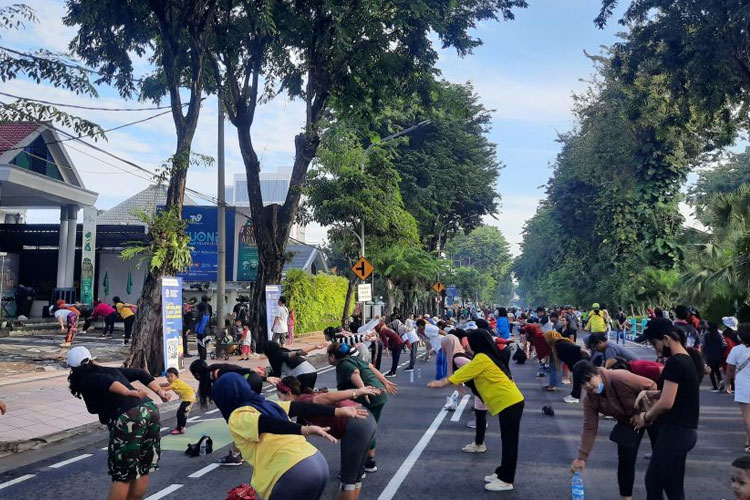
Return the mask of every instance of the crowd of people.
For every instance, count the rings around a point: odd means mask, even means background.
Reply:
[[[220,463],[237,466],[245,461],[254,467],[251,484],[263,499],[321,499],[329,476],[328,462],[306,436],[316,435],[340,445],[340,486],[336,500],[356,500],[368,475],[378,471],[376,438],[379,422],[390,397],[399,392],[393,381],[403,350],[410,350],[407,372],[415,369],[419,345],[424,345],[424,362],[435,359],[435,375],[427,388],[457,387],[457,395],[474,395],[474,439],[460,450],[467,453],[486,453],[488,414],[499,419],[501,443],[499,465],[481,479],[486,491],[514,490],[526,398],[514,380],[510,364],[536,360],[544,391],[555,392],[568,383],[572,390],[562,400],[584,408],[578,457],[569,465],[572,473],[585,471],[595,442],[601,417],[615,419],[609,439],[617,444],[617,482],[621,499],[632,499],[640,443],[647,432],[652,450],[644,481],[648,499],[684,499],[685,463],[696,443],[700,408],[699,386],[708,373],[713,391],[730,393],[739,405],[745,428],[744,452],[750,456],[750,341],[750,324],[739,324],[735,317],[722,318],[721,326],[702,320],[696,310],[680,305],[671,312],[652,310],[645,328],[633,343],[649,343],[656,353],[653,360],[640,359],[618,342],[620,331],[628,328],[629,321],[595,303],[588,312],[575,307],[524,309],[450,308],[441,317],[394,314],[365,323],[352,321],[348,328],[330,327],[325,330],[326,343],[316,345],[336,372],[336,390],[317,389],[318,373],[304,349],[290,349],[279,342],[288,338],[279,331],[263,347],[269,365],[255,369],[227,363],[208,363],[203,356],[190,364],[190,371],[198,382],[197,395],[174,368],[167,369],[166,380],[159,382],[143,370],[100,366],[84,346],[68,350],[70,391],[109,428],[109,470],[112,480],[108,499],[137,500],[145,495],[149,473],[157,467],[160,453],[160,412],[146,391],[132,384],[137,381],[167,402],[172,391],[181,399],[173,434],[183,434],[193,405],[215,403],[227,423],[234,445]],[[750,459],[743,457],[733,462],[732,486],[739,500],[750,500]],[[95,305],[109,329],[114,315],[131,306],[118,300],[111,306]],[[204,300],[194,327],[197,333],[212,313],[208,300]],[[76,304],[57,303],[53,310],[75,315]],[[276,387],[276,400],[267,399],[262,393],[264,382]],[[383,353],[391,353],[390,369],[381,373]],[[456,410],[457,397],[448,397],[444,409]],[[70,329],[69,316],[58,314],[62,327]],[[247,325],[238,319],[236,326],[249,339]]]

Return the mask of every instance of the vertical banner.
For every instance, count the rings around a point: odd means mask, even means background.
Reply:
[[[236,225],[238,226],[236,243],[237,245],[236,256],[236,280],[254,282],[256,281],[259,262],[258,250],[255,240],[255,236],[252,224],[250,220],[238,215],[236,218]]]
[[[218,223],[217,206],[184,206],[183,211],[183,217],[187,223],[186,231],[190,239],[192,262],[192,267],[183,273],[178,273],[187,281],[216,281],[218,265]],[[234,260],[234,236],[235,220],[233,211],[226,211],[226,257],[227,269],[226,278],[232,281],[232,264]]]
[[[164,370],[173,367],[181,370],[182,360],[181,336],[182,330],[182,278],[178,277],[163,277],[161,281],[162,287],[161,295],[162,297],[162,316],[163,338]]]
[[[274,319],[277,315],[279,310],[278,301],[281,295],[281,285],[266,285],[265,290],[266,309],[267,329],[267,335],[269,341],[273,339],[272,327],[274,322]]]
[[[95,266],[96,244],[96,223],[97,211],[95,207],[84,207],[83,212],[82,240],[80,290],[80,302],[84,304],[92,304],[94,299],[94,286]]]

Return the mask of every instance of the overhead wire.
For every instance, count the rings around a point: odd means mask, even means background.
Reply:
[[[159,106],[135,108],[117,108],[99,107],[70,104],[26,97],[16,95],[4,92],[0,92],[0,95],[17,99],[29,101],[61,107],[66,107],[78,109],[98,111],[125,112],[134,112],[149,111],[167,109],[171,109],[171,106]]]

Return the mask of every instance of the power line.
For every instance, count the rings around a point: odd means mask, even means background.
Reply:
[[[9,48],[4,46],[0,46],[0,49],[19,56],[39,61],[51,62],[57,64],[73,69],[95,75],[107,77],[111,77],[113,75],[88,68],[84,66],[76,64],[72,64],[61,60],[50,57],[46,57]],[[136,82],[142,82],[145,80],[141,78],[133,78],[132,80]]]
[[[167,109],[171,109],[171,106],[160,106],[137,108],[114,108],[98,107],[69,104],[19,96],[3,92],[0,92],[0,95],[17,99],[29,101],[61,107],[68,107],[78,109],[101,111],[124,112],[132,112],[149,111]]]

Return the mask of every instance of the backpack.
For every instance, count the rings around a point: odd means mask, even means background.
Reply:
[[[201,446],[205,441],[205,450],[206,454],[212,453],[213,449],[213,445],[212,440],[209,436],[203,435],[196,444],[188,444],[188,445],[185,451],[185,454],[191,457],[196,457],[200,456],[201,452]]]

